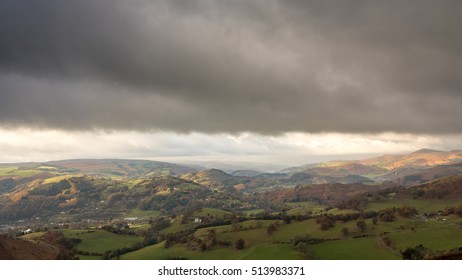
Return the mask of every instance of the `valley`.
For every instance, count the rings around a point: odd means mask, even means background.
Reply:
[[[283,169],[275,172],[256,171],[240,166],[226,172],[218,169],[144,160],[70,160],[36,163],[0,164],[0,222],[2,258],[9,259],[247,259],[431,259],[457,258],[462,255],[462,151],[438,151],[423,149],[407,155],[386,155],[372,159],[318,163]]]

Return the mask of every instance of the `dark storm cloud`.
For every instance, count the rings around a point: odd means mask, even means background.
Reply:
[[[0,2],[0,123],[4,126],[12,125],[72,129],[155,129],[179,131],[224,132],[254,131],[261,133],[277,133],[291,131],[379,132],[384,131],[430,133],[462,133],[461,111],[462,97],[462,38],[460,34],[462,2],[458,1],[142,1],[87,0],[79,1],[44,0],[40,1],[5,0]]]

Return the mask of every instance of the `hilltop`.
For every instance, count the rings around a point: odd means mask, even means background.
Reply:
[[[361,160],[335,161],[304,165],[281,170],[280,172],[291,174],[296,173],[304,173],[316,176],[327,176],[337,178],[337,182],[342,182],[342,179],[352,175],[359,176],[357,180],[349,181],[352,182],[364,182],[361,177],[368,178],[378,183],[389,181],[408,186],[422,183],[427,181],[446,176],[460,173],[462,169],[462,151],[458,150],[448,151],[440,151],[428,149],[422,149],[409,154],[395,155],[385,155],[368,159]]]

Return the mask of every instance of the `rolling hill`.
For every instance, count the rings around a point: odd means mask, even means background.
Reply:
[[[363,160],[341,161],[336,161],[304,165],[285,169],[280,171],[288,174],[305,173],[314,176],[328,176],[324,178],[326,183],[331,183],[335,182],[342,183],[367,182],[364,177],[379,183],[386,181],[391,181],[402,185],[409,186],[418,184],[445,176],[459,174],[462,170],[462,151],[458,150],[450,151],[439,151],[427,149],[422,149],[409,154],[399,155],[385,155],[378,157]]]
[[[358,161],[363,164],[370,165],[374,165],[388,170],[392,170],[398,168],[405,168],[413,167],[417,168],[421,167],[424,168],[431,167],[437,165],[449,164],[462,162],[462,150],[444,151],[440,151],[428,149],[421,149],[412,153],[404,155],[386,155],[374,158]]]

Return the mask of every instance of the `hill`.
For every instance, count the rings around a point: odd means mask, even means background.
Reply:
[[[34,243],[17,239],[9,239],[4,236],[0,236],[0,260],[37,260],[41,259],[46,260],[57,259],[60,251],[56,248],[48,245]]]
[[[247,179],[237,176],[233,176],[221,170],[217,169],[209,169],[203,171],[182,175],[181,178],[192,181],[205,186],[210,187],[231,187],[237,184],[241,183]]]
[[[404,155],[386,155],[370,159],[362,160],[360,162],[367,165],[373,165],[390,170],[406,167],[406,168],[413,167],[431,167],[431,166],[447,164],[462,162],[462,150],[444,151],[439,151],[427,149],[422,149],[412,153]]]
[[[381,174],[387,171],[386,169],[378,167],[373,165],[369,165],[363,164],[358,161],[336,161],[332,162],[313,164],[296,167],[291,168],[283,170],[280,172],[290,173],[301,172],[316,175],[328,176],[339,177],[343,177],[349,175],[367,175],[369,176],[374,175]]]
[[[258,171],[252,170],[237,170],[231,173],[232,176],[249,177],[255,177],[264,173]]]
[[[441,178],[419,185],[409,188],[408,193],[416,195],[420,197],[432,198],[445,199],[462,199],[462,174],[458,174]]]
[[[193,202],[200,203],[211,191],[202,186],[180,178],[167,176],[133,180],[114,180],[106,178],[97,178],[84,175],[77,176],[69,175],[64,175],[45,179],[38,179],[18,185],[0,197],[0,221],[4,222],[25,219],[29,219],[36,223],[42,223],[46,221],[60,222],[65,221],[80,221],[84,219],[108,220],[114,217],[122,217],[136,208],[146,211],[154,210],[169,213],[176,211],[185,211],[194,206]]]
[[[385,155],[369,159],[362,160],[336,161],[310,164],[284,169],[280,171],[289,174],[306,173],[314,177],[318,176],[318,180],[309,182],[310,183],[372,183],[364,179],[364,177],[379,183],[386,181],[391,181],[402,185],[409,186],[418,184],[445,176],[458,174],[462,172],[462,151],[458,150],[448,151],[441,151],[426,149],[422,149],[409,154],[399,155]]]
[[[54,167],[61,171],[68,172],[81,172],[90,175],[129,176],[127,177],[148,176],[175,175],[179,175],[191,172],[196,172],[197,170],[191,167],[170,163],[145,160],[106,159],[79,159],[75,160],[67,160],[47,162],[41,166],[45,166]]]
[[[427,168],[417,168],[413,167],[403,168],[398,168],[386,174],[382,178],[385,180],[393,181],[400,185],[407,186],[411,186],[421,184],[433,180],[444,177],[453,175],[462,174],[462,163],[458,163],[456,164],[438,165],[433,167]]]
[[[68,259],[73,259],[74,256],[69,247],[71,240],[67,239],[61,234],[57,232],[47,232],[36,239],[35,242],[19,239],[14,239],[10,238],[5,235],[0,235],[0,260],[45,260]]]

